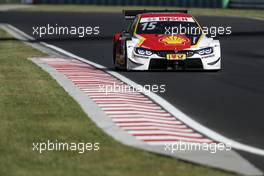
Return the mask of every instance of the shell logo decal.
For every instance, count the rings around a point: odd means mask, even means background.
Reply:
[[[178,36],[167,36],[165,37],[160,40],[161,42],[166,44],[169,45],[183,45],[188,42],[188,39],[184,38],[186,37]]]

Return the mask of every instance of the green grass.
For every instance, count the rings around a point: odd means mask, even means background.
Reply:
[[[121,13],[123,8],[124,9],[175,9],[177,8],[165,7],[158,7],[130,6],[104,6],[84,5],[36,5],[29,8],[19,9],[21,11],[34,11],[39,12],[43,11],[64,12],[119,12]],[[234,16],[251,17],[255,17],[264,18],[264,11],[262,10],[251,10],[229,9],[223,9],[201,8],[187,8],[192,11],[190,12],[194,15],[223,16]]]
[[[45,55],[26,45],[19,41],[13,40],[2,30],[0,30],[0,132],[1,136],[0,145],[0,175],[7,176],[50,176],[54,175],[73,176],[136,176],[170,175],[191,176],[197,175],[204,176],[222,176],[230,174],[224,172],[205,167],[198,166],[167,157],[154,154],[125,146],[114,140],[101,131],[86,115],[79,106],[49,75],[26,58]],[[32,142],[44,142],[57,139],[62,142],[100,142],[100,150],[87,152],[83,154],[79,154],[75,151],[51,151],[40,154],[32,149]]]

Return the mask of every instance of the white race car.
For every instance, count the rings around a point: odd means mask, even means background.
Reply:
[[[138,11],[130,10],[128,11],[124,11],[125,15],[125,19],[133,20],[128,30],[120,33],[115,33],[114,39],[113,56],[114,66],[119,69],[130,70],[169,70],[188,69],[217,70],[221,70],[221,61],[220,44],[219,40],[215,40],[207,36],[192,15],[188,14],[186,10],[146,11],[148,10]]]

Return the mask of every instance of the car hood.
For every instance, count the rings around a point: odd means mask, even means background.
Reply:
[[[174,35],[155,34],[139,34],[141,35],[137,35],[141,40],[138,46],[153,50],[177,50],[177,51],[185,49],[190,48],[192,43],[192,39],[187,37],[188,36],[180,34]]]

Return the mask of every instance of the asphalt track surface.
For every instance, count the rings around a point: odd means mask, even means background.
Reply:
[[[195,120],[207,127],[229,138],[248,145],[264,149],[264,117],[263,113],[264,105],[264,55],[263,51],[264,41],[264,21],[245,18],[200,16],[196,19],[204,26],[232,26],[232,35],[219,37],[221,43],[223,71],[217,72],[134,72],[120,72],[121,74],[142,85],[166,84],[166,92],[160,95]],[[61,26],[100,26],[100,35],[81,38],[74,36],[46,36],[41,38],[34,36],[37,40],[46,42],[62,48],[75,54],[105,66],[109,69],[112,69],[112,37],[115,31],[122,31],[125,27],[122,14],[90,13],[57,13],[53,12],[46,13],[24,12],[4,12],[0,14],[0,22],[11,24],[30,35],[33,31],[32,27],[40,26],[49,24],[53,25],[57,24]],[[264,171],[264,157],[238,151],[239,153]]]

